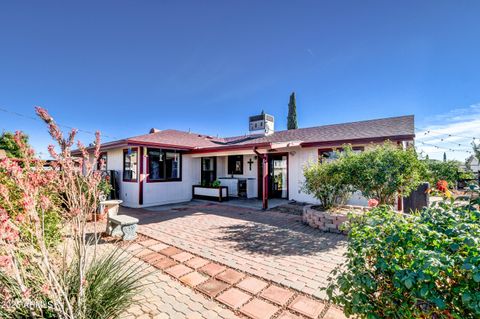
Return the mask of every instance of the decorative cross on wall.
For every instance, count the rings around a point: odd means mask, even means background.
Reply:
[[[251,158],[250,158],[248,162],[247,162],[249,165],[249,169],[251,172],[252,168],[252,164],[254,163]]]

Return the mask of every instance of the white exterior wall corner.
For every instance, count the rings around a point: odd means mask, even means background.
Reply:
[[[123,182],[123,148],[117,148],[119,149],[107,150],[107,170],[114,170],[117,172],[119,187],[119,194],[120,198],[123,202],[122,206],[123,205],[129,207],[140,207],[139,202],[139,182]]]

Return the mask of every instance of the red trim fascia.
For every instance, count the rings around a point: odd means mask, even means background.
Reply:
[[[369,138],[358,139],[338,140],[331,141],[315,142],[307,142],[301,143],[301,147],[332,147],[339,146],[345,144],[366,144],[374,142],[396,141],[404,141],[408,140],[409,141],[414,139],[415,135],[398,135],[396,136],[381,137]]]
[[[189,151],[188,154],[203,153],[213,153],[227,151],[241,150],[250,149],[253,147],[255,148],[262,147],[271,147],[273,143],[260,143],[256,144],[244,144],[240,146],[235,145],[227,146],[223,146],[208,148],[200,148]]]
[[[124,175],[125,161],[125,153],[129,152],[128,151],[128,149],[123,149],[122,165],[122,181],[125,182],[131,182],[136,183],[138,180],[138,164],[140,163],[137,163],[137,177],[136,179],[128,180],[124,179]],[[136,149],[137,155],[137,161],[140,160],[138,154],[139,154],[139,150],[138,147],[133,148],[131,149]]]
[[[160,143],[148,142],[139,142],[127,140],[127,145],[134,146],[138,146],[153,147],[169,149],[173,150],[184,151],[189,151],[194,149],[190,147],[181,146],[177,145]]]

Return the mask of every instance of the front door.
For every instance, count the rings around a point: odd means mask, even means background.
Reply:
[[[269,178],[269,198],[288,198],[288,154],[273,154],[269,156],[268,174]]]

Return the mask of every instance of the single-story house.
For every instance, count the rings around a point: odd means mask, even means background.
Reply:
[[[217,180],[228,189],[228,196],[235,197],[257,198],[263,200],[263,208],[267,207],[269,198],[280,198],[305,202],[317,202],[313,197],[302,192],[303,167],[312,161],[316,161],[321,157],[331,156],[333,149],[340,148],[347,143],[360,150],[371,143],[381,143],[388,140],[406,145],[414,141],[414,119],[413,115],[279,131],[274,131],[274,117],[263,113],[249,118],[249,128],[250,134],[236,137],[218,137],[170,129],[163,130],[151,129],[149,133],[102,144],[101,149],[104,166],[100,169],[115,170],[120,178],[119,193],[124,205],[130,207],[144,207],[188,201],[192,199],[195,185],[211,186],[213,182]]]

